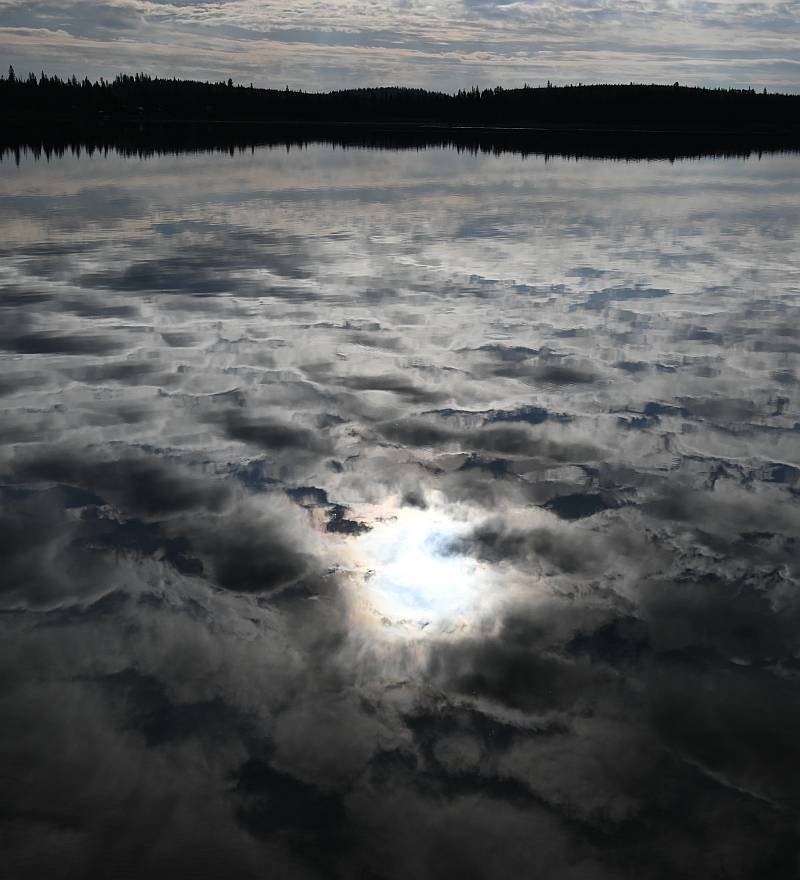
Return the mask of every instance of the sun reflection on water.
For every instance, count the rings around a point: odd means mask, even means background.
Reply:
[[[391,517],[377,521],[371,531],[358,539],[357,554],[358,606],[386,626],[422,631],[430,628],[435,631],[456,630],[468,625],[486,596],[487,574],[484,565],[458,551],[458,543],[472,528],[467,519],[456,519],[441,511],[402,508]]]

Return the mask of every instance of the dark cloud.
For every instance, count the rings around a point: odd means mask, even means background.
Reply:
[[[588,443],[566,441],[560,442],[537,436],[528,429],[520,425],[495,425],[481,430],[468,439],[468,446],[475,449],[508,455],[522,455],[539,456],[557,462],[577,462],[597,459],[600,454],[599,449]]]
[[[114,573],[108,561],[93,553],[80,542],[80,525],[57,504],[62,499],[41,493],[7,492],[0,494],[0,563],[4,573],[0,590],[4,607],[36,607],[68,601],[106,589]]]
[[[133,7],[99,3],[92,5],[91,14],[79,4],[34,2],[24,6],[12,3],[4,7],[0,16],[0,25],[8,27],[35,26],[53,30],[60,29],[84,37],[106,37],[123,33],[134,34],[142,24],[142,15]]]
[[[299,853],[322,869],[328,861],[331,849],[341,845],[338,839],[347,835],[346,814],[340,797],[320,790],[272,767],[265,761],[251,758],[242,765],[237,782],[237,790],[242,796],[237,818],[248,831],[257,836],[268,836],[277,832],[290,833]]]
[[[333,442],[324,430],[313,431],[300,425],[266,417],[259,418],[237,410],[230,410],[216,420],[228,437],[274,453],[293,453],[297,455],[330,455],[333,451]]]
[[[196,476],[190,470],[163,459],[143,456],[125,456],[115,459],[93,460],[69,450],[63,452],[49,451],[38,455],[32,454],[20,460],[16,473],[19,479],[28,482],[54,482],[90,489],[125,513],[146,517],[159,517],[197,510],[221,511],[231,502],[232,490],[220,481]]]
[[[489,420],[484,426],[472,429],[466,428],[448,427],[446,422],[438,423],[429,419],[414,418],[382,423],[377,428],[383,438],[390,442],[416,448],[435,447],[448,447],[457,450],[499,454],[505,456],[522,456],[539,457],[559,462],[578,462],[595,460],[601,452],[590,444],[570,441],[558,442],[536,434],[524,424],[516,424],[510,420]]]
[[[526,360],[537,355],[539,351],[523,346],[508,346],[497,344],[480,346],[476,351],[488,353],[501,361],[515,363]]]
[[[381,435],[390,442],[405,446],[418,447],[416,448],[439,446],[454,442],[458,439],[458,434],[450,430],[423,419],[406,419],[385,423],[380,428]]]
[[[182,294],[197,296],[217,295],[236,291],[240,293],[254,290],[255,286],[250,282],[232,278],[218,266],[208,268],[189,257],[174,257],[161,260],[144,261],[133,264],[120,272],[114,271],[98,272],[80,279],[82,285],[119,291]]]
[[[539,382],[557,385],[575,385],[591,383],[597,379],[596,373],[591,370],[567,364],[539,365],[528,373],[528,377]]]
[[[729,421],[734,422],[748,421],[757,417],[761,412],[761,408],[755,401],[733,398],[702,399],[682,398],[678,402],[685,412],[699,418],[705,418],[717,421],[725,422]]]
[[[215,230],[201,226],[187,239],[182,236],[166,238],[176,252],[160,256],[145,256],[121,269],[107,269],[85,274],[78,279],[81,286],[136,294],[147,293],[182,294],[193,296],[213,296],[227,294],[266,296],[278,289],[267,282],[254,281],[253,273],[266,271],[275,276],[297,281],[308,277],[306,266],[311,258],[302,239],[275,233],[258,233],[245,230],[226,230],[224,241]]]
[[[34,388],[46,384],[46,378],[42,375],[37,374],[33,372],[10,371],[0,378],[0,397],[15,394],[26,389]]]
[[[76,356],[89,355],[102,356],[118,352],[122,341],[116,336],[108,334],[64,334],[56,332],[42,331],[43,332],[22,333],[18,335],[0,334],[0,348],[20,354],[35,355],[67,355]]]
[[[456,645],[442,645],[435,658],[432,673],[440,685],[461,695],[475,695],[513,709],[537,713],[552,711],[578,711],[593,690],[604,684],[604,675],[576,662],[541,652],[507,629],[503,638]]]
[[[171,523],[168,532],[187,539],[192,552],[201,559],[209,580],[212,584],[231,591],[249,593],[268,593],[293,583],[314,571],[314,560],[299,543],[298,536],[287,530],[288,518],[280,516],[280,512],[266,513],[256,507],[240,506],[234,511],[218,517],[195,517],[191,521]]]
[[[175,348],[191,348],[197,345],[198,340],[196,336],[188,332],[176,331],[170,332],[162,332],[162,337],[169,346]]]
[[[488,364],[478,365],[475,372],[485,375],[510,378],[531,384],[574,385],[589,384],[600,379],[596,366],[587,361],[546,349],[537,351],[523,347],[512,348],[500,346],[487,346],[477,350],[490,355],[491,360]]]
[[[339,378],[337,384],[350,390],[361,391],[377,391],[390,392],[411,403],[418,405],[432,405],[447,399],[449,395],[445,392],[419,386],[408,380],[405,376],[397,375],[386,375],[366,376],[352,375]]]
[[[200,737],[213,743],[240,736],[252,726],[252,720],[218,697],[200,702],[172,702],[164,683],[154,676],[145,674],[133,668],[127,668],[120,671],[96,678],[90,681],[106,695],[110,708],[122,716],[121,720],[125,728],[141,736],[148,747],[153,748],[184,739]]]
[[[501,521],[490,521],[477,528],[467,536],[453,541],[448,548],[449,552],[473,556],[481,560],[497,564],[509,563],[528,568],[554,567],[558,570],[568,573],[589,572],[601,570],[606,554],[589,535],[575,531],[556,530],[543,527],[534,527],[526,530],[510,528]]]
[[[645,623],[635,618],[628,616],[612,620],[589,632],[578,631],[565,647],[568,652],[576,656],[586,656],[595,662],[615,664],[635,662],[650,650],[649,634]]]
[[[62,193],[57,206],[53,204],[48,195],[40,193],[17,194],[0,198],[0,217],[45,219],[57,229],[73,230],[82,228],[83,224],[101,221],[112,224],[138,216],[146,207],[146,201],[124,185],[112,185],[104,186],[88,185],[75,192]],[[36,266],[41,267],[43,276],[51,276],[54,266],[60,270],[63,264],[60,258],[78,253],[86,245],[80,242],[75,248],[59,247],[59,243],[35,243],[29,250],[25,247],[20,249],[23,255],[29,253],[32,259],[28,266],[36,272]]]
[[[777,503],[770,503],[742,491],[734,495],[716,494],[713,479],[708,489],[677,485],[664,486],[659,494],[651,500],[644,502],[643,509],[654,519],[670,522],[692,530],[695,540],[718,551],[724,551],[743,534],[747,534],[755,522],[763,529],[788,536],[795,535],[800,524],[800,519],[794,505],[787,500]]]
[[[203,562],[193,554],[191,542],[185,536],[169,537],[160,523],[144,521],[136,518],[123,520],[90,509],[83,513],[80,534],[81,544],[90,549],[110,552],[116,555],[131,554],[144,557],[155,557],[169,564],[182,574],[193,576],[204,574]],[[78,506],[103,504],[102,499],[85,493]]]
[[[88,384],[102,384],[108,382],[116,382],[129,385],[149,384],[163,387],[171,383],[171,378],[157,361],[132,361],[125,361],[75,367],[64,371],[67,376],[71,379]]]

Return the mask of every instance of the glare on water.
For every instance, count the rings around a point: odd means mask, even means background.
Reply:
[[[475,618],[490,596],[490,572],[477,560],[458,551],[458,544],[473,527],[468,518],[456,518],[443,510],[400,508],[391,516],[377,521],[372,530],[355,541],[356,607],[382,625],[420,632],[430,628],[435,631],[453,630],[465,627]]]

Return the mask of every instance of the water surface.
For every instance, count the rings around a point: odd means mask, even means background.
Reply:
[[[790,877],[798,869],[799,571],[800,166],[796,155],[642,163],[428,151],[344,150],[322,145],[219,155],[62,157],[0,164],[0,537],[3,709],[0,743],[6,848],[17,876],[438,877]]]

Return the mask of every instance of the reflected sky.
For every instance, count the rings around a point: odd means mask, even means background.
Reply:
[[[0,164],[0,530],[3,795],[6,837],[18,877],[65,876],[263,876],[264,865],[280,865],[286,877],[526,876],[640,878],[792,876],[799,861],[797,761],[800,489],[800,177],[797,156],[635,163],[460,154],[442,149],[402,152],[316,147],[136,160],[113,155]]]

